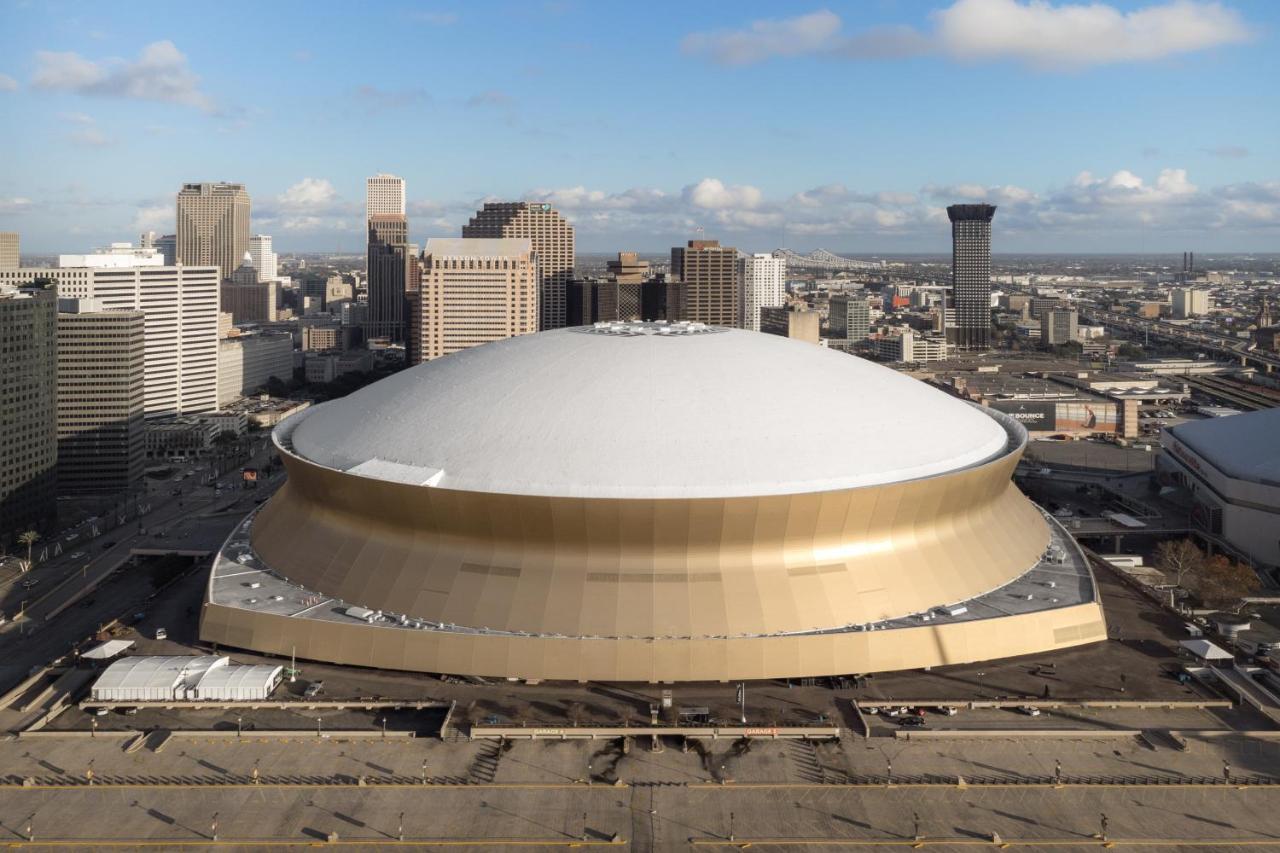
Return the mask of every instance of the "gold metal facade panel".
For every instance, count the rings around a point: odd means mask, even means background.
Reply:
[[[286,656],[296,651],[298,658],[379,668],[496,677],[589,681],[720,681],[878,672],[950,665],[1053,651],[1106,640],[1106,628],[1100,605],[1093,603],[999,618],[871,632],[739,639],[601,641],[452,634],[293,618],[206,603],[201,616],[201,640]]]
[[[285,454],[290,480],[266,505],[252,527],[253,546],[270,567],[302,586],[361,606],[469,627],[571,637],[626,638],[704,638],[766,635],[880,621],[971,598],[1006,584],[1035,564],[1048,542],[1048,525],[1010,480],[1017,454],[953,474],[890,485],[832,492],[747,498],[634,500],[499,495],[412,486],[346,475]]]

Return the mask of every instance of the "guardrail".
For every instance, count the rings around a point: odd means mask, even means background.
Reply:
[[[661,727],[515,727],[473,726],[470,730],[470,739],[531,740],[591,740],[622,737],[665,737],[708,738],[713,740],[746,738],[820,740],[839,739],[840,731],[839,727],[784,727],[774,726],[698,727],[679,726]]]

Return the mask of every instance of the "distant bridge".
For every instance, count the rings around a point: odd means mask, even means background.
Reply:
[[[784,258],[790,268],[802,268],[836,270],[883,270],[886,264],[882,261],[869,261],[846,258],[834,254],[824,249],[818,249],[806,255],[801,255],[789,249],[781,248],[773,252],[774,258]]]

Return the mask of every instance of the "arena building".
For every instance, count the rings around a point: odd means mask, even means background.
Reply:
[[[1164,481],[1185,488],[1193,498],[1193,521],[1207,533],[1224,539],[1233,549],[1248,557],[1257,569],[1280,571],[1280,407],[1255,412],[1181,423],[1163,432],[1162,440],[1163,451],[1156,464]]]
[[[1011,476],[1028,438],[1014,418],[963,401],[869,361],[775,336],[689,324],[630,323],[563,329],[488,344],[426,363],[289,418],[273,434],[289,475],[285,486],[232,534],[214,563],[200,624],[203,641],[302,658],[392,669],[514,678],[656,682],[818,676],[934,666],[1049,651],[1106,639],[1104,619],[1088,564],[1068,534],[1013,487]]]

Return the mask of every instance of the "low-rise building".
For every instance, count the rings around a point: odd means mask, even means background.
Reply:
[[[777,335],[815,344],[820,343],[820,318],[817,312],[796,305],[780,306],[759,306],[759,332]]]
[[[888,361],[907,363],[928,363],[946,360],[950,346],[942,337],[925,335],[910,329],[906,329],[870,338],[868,344],[870,351],[877,356]]]

